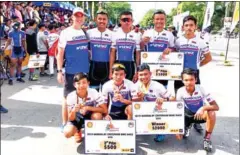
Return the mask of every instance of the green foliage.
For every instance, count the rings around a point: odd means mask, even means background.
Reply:
[[[141,27],[145,27],[152,26],[153,25],[153,21],[152,17],[155,11],[155,9],[150,9],[144,16],[140,23]]]
[[[109,14],[109,18],[114,24],[119,22],[118,20],[121,12],[126,11],[132,11],[131,9],[131,5],[127,2],[106,2],[104,8],[108,13]]]

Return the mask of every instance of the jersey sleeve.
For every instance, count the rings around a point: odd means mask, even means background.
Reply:
[[[184,89],[179,88],[176,95],[176,101],[182,101],[183,99],[183,94],[182,90]]]
[[[26,39],[26,35],[23,31],[21,34],[22,36],[22,40],[25,40]]]
[[[77,95],[76,97],[75,93],[70,93],[67,97],[67,106],[69,111],[73,109],[77,101]]]
[[[116,38],[117,40],[116,36],[117,32],[113,32],[112,35],[112,43],[111,48],[116,48]]]
[[[65,49],[67,42],[66,38],[65,31],[63,31],[60,33],[58,46],[61,48]]]
[[[107,83],[103,85],[101,95],[102,93],[103,101],[106,103],[108,103],[108,94],[109,94],[107,86],[108,86],[108,83]]]
[[[209,103],[213,101],[215,101],[210,94],[211,93],[206,92],[204,88],[200,86],[201,94],[202,92],[204,100],[208,102]]]
[[[158,83],[157,86],[158,84],[157,89],[157,90],[159,97],[165,98],[164,99],[172,97],[171,96],[171,94],[162,84]]]
[[[104,101],[103,95],[95,90],[95,99],[96,105],[97,107],[102,104],[103,104],[107,103],[105,102]]]
[[[200,48],[199,46],[201,54],[202,55],[203,54],[204,55],[208,53],[209,53],[209,47],[206,42],[202,39],[201,38],[199,44]]]

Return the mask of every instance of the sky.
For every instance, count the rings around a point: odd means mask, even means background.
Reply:
[[[176,8],[177,6],[177,2],[129,2],[131,5],[132,10],[133,14],[134,22],[133,24],[138,24],[142,19],[147,11],[151,9],[162,9],[167,13],[165,14],[169,14],[170,13],[172,8]]]

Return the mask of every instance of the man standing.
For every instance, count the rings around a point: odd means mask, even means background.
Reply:
[[[114,33],[113,34],[113,40],[111,52],[110,57],[109,69],[110,71],[115,61],[119,63],[122,63],[126,68],[126,78],[130,80],[132,80],[134,75],[135,75],[135,65],[139,66],[140,62],[140,38],[139,36],[134,33],[136,32],[131,31],[133,21],[132,14],[131,12],[127,11],[120,13],[120,21],[121,27]],[[109,73],[109,77],[111,80],[112,76],[112,72]],[[136,61],[134,58],[134,54],[136,51]]]
[[[174,50],[174,37],[172,33],[168,31],[164,30],[164,28],[166,21],[166,15],[164,11],[158,11],[153,14],[153,19],[154,29],[147,30],[143,35],[143,41],[145,45],[145,50],[148,52],[159,52],[168,53]],[[158,82],[159,82],[165,86],[167,86],[168,82],[168,80],[158,80]]]
[[[62,31],[59,38],[59,42],[58,46],[59,48],[57,58],[57,79],[60,84],[64,84],[64,101],[62,107],[62,119],[63,127],[64,127],[68,119],[68,115],[66,102],[66,98],[68,94],[75,90],[74,86],[73,85],[73,80],[74,74],[81,72],[86,73],[90,72],[89,71],[89,61],[88,40],[84,32],[81,28],[85,20],[86,13],[84,13],[83,9],[78,7],[74,9],[72,17],[73,23],[73,25],[69,27]],[[66,62],[65,73],[63,73],[63,63],[64,57]]]
[[[110,50],[112,42],[112,33],[113,32],[108,29],[107,30],[108,18],[108,14],[104,11],[101,11],[97,12],[96,20],[97,28],[91,29],[87,31],[88,35],[90,39],[91,60],[90,71],[90,84],[94,86],[99,86],[99,84],[103,84],[108,80],[109,70],[109,62]]]

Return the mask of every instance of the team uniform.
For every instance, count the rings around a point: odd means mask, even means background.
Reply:
[[[65,68],[65,78],[64,97],[66,97],[71,91],[75,90],[75,89],[73,85],[73,78],[75,74],[80,72],[87,73],[89,72],[89,59],[88,42],[89,42],[83,30],[77,30],[71,27],[69,27],[62,31],[59,38],[59,42],[58,46],[64,49],[64,56],[66,61]]]
[[[97,107],[102,104],[105,104],[102,95],[95,90],[96,89],[88,88],[87,92],[88,92],[87,98],[85,99],[83,99],[78,96],[76,91],[71,92],[67,97],[67,105],[70,112],[73,108],[74,108],[75,104],[82,104],[82,103],[86,106]],[[90,120],[92,112],[88,111],[87,111],[85,115],[83,115],[79,112],[76,113],[76,119],[73,121],[71,121],[68,123],[73,125],[79,130],[81,129],[83,124],[84,124],[84,120]],[[83,101],[84,100],[86,101]]]
[[[201,57],[208,53],[209,52],[209,48],[208,46],[203,39],[200,38],[195,36],[194,38],[190,39],[188,39],[183,36],[176,40],[175,47],[177,51],[185,53],[184,54],[184,68],[190,68],[196,70],[197,70],[197,84],[200,84],[199,74],[199,70],[201,59]],[[183,86],[183,85],[182,81],[175,81],[174,86],[175,90],[176,90]]]
[[[206,92],[199,84],[195,85],[195,90],[192,95],[192,96],[187,92],[185,86],[180,88],[177,92],[177,95],[176,100],[180,100],[184,101],[185,105],[185,127],[189,127],[192,123],[204,123],[207,121],[203,120],[196,120],[195,121],[194,116],[198,110],[202,107],[207,103],[214,101],[214,100],[209,93]]]
[[[57,33],[50,33],[47,38],[47,40],[49,47],[48,51],[49,61],[49,68],[50,74],[54,74],[54,61],[56,54],[58,42],[59,36]]]
[[[164,30],[160,32],[158,32],[154,29],[151,29],[144,32],[143,37],[150,37],[150,41],[145,45],[145,51],[150,52],[158,52],[162,53],[166,48],[169,48],[174,49],[174,39],[175,41],[173,34],[171,32]],[[168,84],[168,80],[158,80],[158,82],[159,82],[165,86]]]
[[[127,118],[126,114],[125,113],[125,109],[127,106],[127,105],[119,101],[116,101],[114,98],[114,93],[118,92],[122,95],[124,99],[129,100],[131,100],[138,97],[137,96],[135,86],[130,80],[126,79],[124,79],[123,84],[119,86],[117,86],[115,85],[113,80],[111,80],[107,82],[103,85],[102,92],[105,102],[106,103],[108,103],[109,114],[112,118],[114,120],[126,120]]]
[[[12,41],[11,40],[12,47],[12,51],[11,58],[16,59],[20,59],[24,57],[24,51],[22,47],[23,47],[22,42],[22,40],[25,40],[26,36],[24,32],[22,31],[15,31],[13,30],[9,32],[8,36]]]
[[[138,52],[140,51],[140,37],[136,33],[132,31],[128,33],[123,32],[122,28],[120,28],[115,32],[113,33],[113,37],[112,48],[115,48],[116,50],[116,62],[121,63],[125,66],[127,73],[126,78],[130,80],[132,80],[135,73],[135,66],[134,53],[135,51]]]
[[[88,35],[90,39],[90,47],[91,55],[90,70],[89,74],[90,80],[91,85],[99,85],[100,83],[103,84],[108,80],[109,70],[109,60],[110,52],[112,41],[112,31],[111,31],[108,29],[107,29],[103,32],[101,32],[97,29],[99,28],[94,28],[87,31]]]

